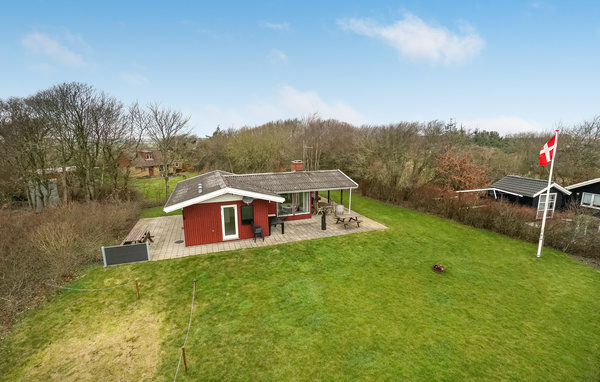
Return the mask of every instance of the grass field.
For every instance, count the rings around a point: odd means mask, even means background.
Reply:
[[[134,286],[99,292],[66,291],[27,315],[0,347],[0,380],[51,380],[70,381],[103,380],[172,380],[188,323],[193,279],[199,283],[190,336],[186,348],[189,372],[179,372],[179,381],[216,380],[430,380],[598,381],[600,375],[600,272],[575,262],[562,253],[547,249],[541,259],[535,259],[535,246],[437,218],[354,196],[352,208],[388,226],[388,230],[335,237],[217,254],[107,268],[93,267],[69,287],[94,288],[118,284],[139,278],[142,298],[136,301]],[[447,273],[437,274],[430,270],[435,262],[447,266]]]
[[[161,204],[160,205],[143,209],[140,216],[142,218],[146,218],[181,214],[181,210],[174,211],[170,213],[166,213],[162,211],[163,206],[166,201],[164,179],[160,177],[154,177],[152,178],[132,178],[130,181],[130,185],[139,191],[144,197],[148,201]],[[172,192],[176,184],[180,181],[197,175],[196,173],[187,173],[184,175],[174,176],[169,179],[170,192]]]

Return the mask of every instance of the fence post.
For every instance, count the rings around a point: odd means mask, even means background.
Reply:
[[[185,347],[181,347],[182,355],[184,365],[184,369],[187,373],[188,368],[187,367],[187,365],[185,353]]]
[[[138,301],[140,298],[140,294],[139,290],[138,279],[136,279],[135,281],[137,296]]]

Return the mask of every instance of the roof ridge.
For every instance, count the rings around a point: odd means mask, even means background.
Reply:
[[[302,173],[322,172],[326,172],[339,171],[339,169],[328,169],[326,170],[310,170],[290,171],[270,172],[258,173],[254,173],[238,174],[232,173],[225,176],[245,176],[266,175],[276,175],[281,174]],[[217,170],[215,171],[219,171],[221,170]]]
[[[515,177],[525,179],[537,180],[544,181],[546,180],[535,178],[519,175],[509,174],[511,175],[507,175],[504,177]]]

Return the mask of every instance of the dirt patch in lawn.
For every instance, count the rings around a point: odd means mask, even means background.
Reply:
[[[28,364],[23,376],[27,380],[84,381],[129,381],[152,380],[160,360],[160,332],[162,319],[148,311],[138,310],[129,315],[120,319],[120,323],[101,328],[96,333],[84,334],[79,337],[70,337],[50,345],[33,358]]]

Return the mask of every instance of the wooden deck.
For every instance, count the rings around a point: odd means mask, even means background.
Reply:
[[[353,226],[345,228],[343,224],[336,224],[334,215],[327,216],[327,227],[325,231],[321,230],[321,215],[315,215],[310,219],[291,221],[285,223],[285,234],[281,234],[281,230],[279,226],[272,228],[272,235],[265,237],[264,243],[261,239],[247,239],[186,247],[184,243],[183,220],[181,215],[139,219],[132,231],[150,231],[154,240],[150,245],[151,260],[159,260],[206,254],[223,251],[266,246],[298,241],[377,230],[386,229],[387,227],[362,215],[360,227]],[[268,227],[264,227],[265,232],[268,232]]]

